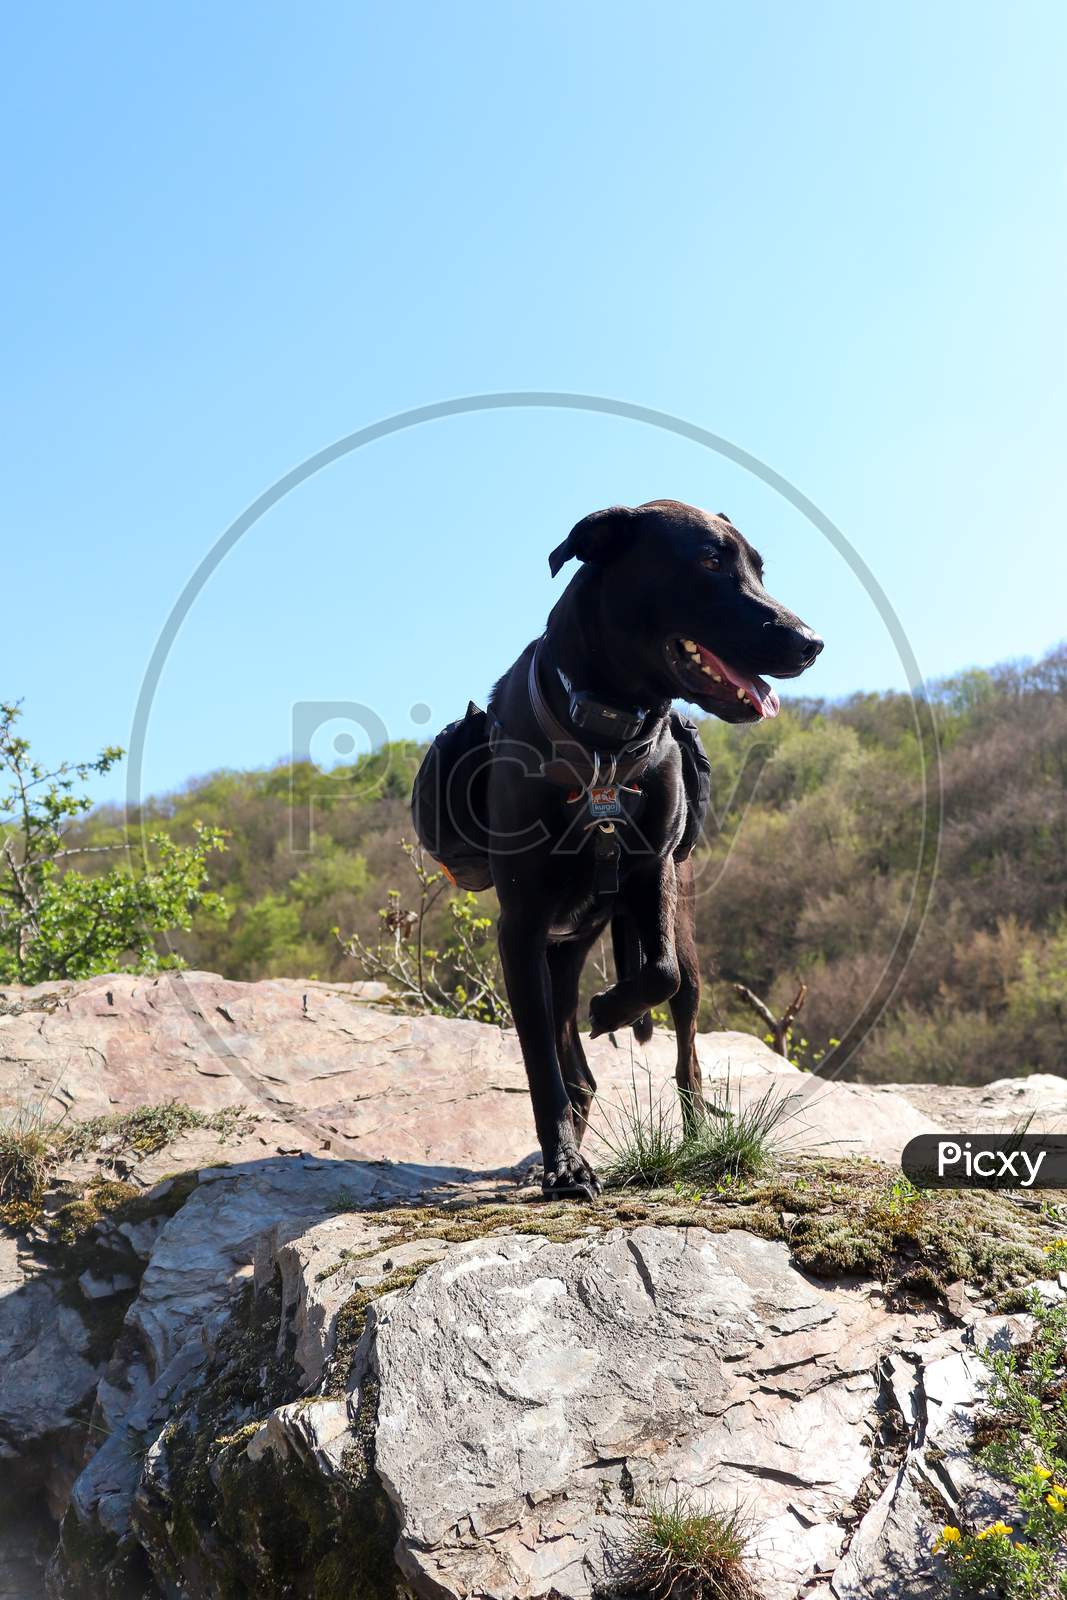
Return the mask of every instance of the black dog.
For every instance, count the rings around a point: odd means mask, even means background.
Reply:
[[[691,868],[687,861],[690,814],[680,745],[671,730],[670,701],[681,697],[730,722],[754,722],[777,713],[778,698],[758,673],[794,678],[814,662],[823,641],[764,590],[761,558],[727,517],[666,500],[596,512],[580,521],[549,559],[553,575],[574,556],[583,563],[550,615],[546,629],[495,686],[489,707],[492,753],[488,774],[489,860],[500,904],[499,942],[506,983],[530,1086],[547,1194],[593,1197],[600,1185],[579,1147],[596,1086],[584,1056],[577,1023],[579,979],[587,951],[611,921],[618,981],[591,1001],[592,1037],[631,1025],[642,1039],[651,1033],[650,1008],[669,1001],[677,1037],[677,1081],[687,1122],[701,1114],[701,1082],[694,1044],[700,985],[693,929]]]

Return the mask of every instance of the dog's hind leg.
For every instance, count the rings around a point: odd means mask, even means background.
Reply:
[[[638,975],[643,963],[643,956],[639,934],[635,921],[621,908],[612,916],[611,927],[612,946],[617,978],[619,981]],[[633,1032],[639,1043],[645,1044],[651,1039],[653,1031],[653,1020],[650,1012],[646,1011],[633,1023]]]
[[[591,941],[585,942],[568,942],[548,946],[548,963],[552,986],[553,1013],[559,1064],[573,1111],[576,1136],[580,1144],[586,1127],[597,1084],[587,1062],[578,1029],[577,1011],[580,976]]]
[[[695,936],[692,862],[688,861],[677,866],[678,896],[675,923],[675,946],[678,962],[680,982],[677,992],[668,1000],[676,1032],[677,1052],[676,1081],[681,1104],[684,1128],[690,1132],[703,1113],[702,1078],[696,1047],[696,1028],[700,997],[700,970]]]

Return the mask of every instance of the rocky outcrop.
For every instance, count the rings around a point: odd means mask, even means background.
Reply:
[[[936,1527],[978,1490],[966,1438],[981,1388],[980,1344],[1018,1334],[1022,1324],[970,1311],[958,1326],[888,1308],[877,1286],[816,1284],[794,1269],[785,1246],[734,1229],[717,1234],[669,1225],[590,1226],[567,1238],[502,1230],[469,1240],[449,1238],[451,1222],[406,1240],[398,1216],[324,1215],[306,1225],[281,1222],[259,1239],[252,1273],[230,1277],[228,1311],[206,1297],[196,1331],[137,1312],[130,1326],[151,1327],[166,1363],[133,1406],[79,1479],[52,1576],[52,1595],[105,1593],[118,1574],[133,1592],[211,1599],[221,1594],[292,1595],[589,1596],[609,1574],[636,1508],[653,1493],[684,1492],[720,1509],[746,1508],[753,1523],[751,1566],[768,1600],[868,1600],[942,1594],[929,1550]],[[209,1184],[169,1226],[171,1248],[191,1239],[227,1200]]]
[[[754,1562],[768,1597],[931,1596],[939,1591],[927,1554],[936,1519],[980,1493],[966,1441],[981,1382],[980,1344],[1017,1335],[1020,1325],[971,1304],[961,1284],[937,1313],[889,1302],[878,1282],[816,1282],[790,1261],[790,1199],[769,1200],[754,1232],[729,1208],[695,1225],[684,1204],[607,1201],[595,1208],[532,1205],[530,1110],[515,1036],[475,1024],[395,1015],[355,986],[233,982],[189,973],[6,992],[0,1004],[0,1108],[75,1121],[175,1099],[208,1114],[245,1106],[252,1115],[184,1130],[158,1150],[103,1140],[65,1159],[41,1223],[0,1239],[0,1599],[43,1595],[42,1556],[49,1551],[55,1600],[234,1595],[584,1596],[605,1576],[634,1510],[655,1490],[751,1511]],[[706,1082],[739,1105],[773,1091],[790,1099],[779,1142],[787,1156],[895,1159],[912,1134],[959,1123],[972,1109],[938,1091],[831,1084],[805,1077],[748,1035],[715,1034],[698,1041]],[[601,1090],[602,1143],[623,1101],[673,1096],[673,1043],[660,1035],[643,1051],[596,1040],[589,1053]],[[1027,1093],[1048,1125],[1058,1117],[1058,1079],[982,1088],[986,1126],[1012,1122]]]
[[[364,988],[278,980],[247,985],[196,972],[145,978],[120,975],[69,986],[7,992],[7,1004],[24,1008],[0,1017],[0,1111],[31,1105],[47,1117],[81,1118],[174,1099],[209,1113],[246,1104],[260,1120],[223,1148],[209,1135],[193,1133],[166,1154],[166,1168],[302,1151],[436,1167],[444,1181],[512,1167],[530,1156],[534,1142],[524,1069],[514,1032],[445,1018],[400,1016],[367,1003]],[[772,1085],[784,1086],[796,1099],[783,1135],[791,1147],[896,1160],[906,1139],[935,1125],[902,1096],[801,1075],[753,1035],[727,1032],[701,1035],[697,1046],[705,1078],[741,1101],[757,1099]],[[606,1037],[587,1046],[599,1087],[597,1115],[604,1130],[635,1091],[645,1100],[673,1094],[674,1040],[660,1029],[644,1049],[624,1035],[616,1049]]]

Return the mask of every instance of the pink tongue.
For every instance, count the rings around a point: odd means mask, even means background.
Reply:
[[[749,702],[759,711],[762,718],[771,718],[777,715],[780,709],[780,702],[776,691],[758,676],[748,677],[736,669],[730,667],[702,645],[697,645],[702,665],[708,666],[736,690],[742,689]]]

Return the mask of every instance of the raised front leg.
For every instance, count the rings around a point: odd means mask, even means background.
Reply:
[[[499,922],[499,944],[506,985],[529,1084],[536,1128],[544,1163],[543,1191],[549,1196],[594,1199],[601,1187],[592,1168],[580,1154],[571,1101],[565,1084],[558,1055],[548,957],[547,926],[517,908],[504,907]]]
[[[676,877],[674,860],[669,858],[648,863],[628,876],[623,891],[625,907],[636,925],[645,959],[639,969],[593,997],[590,1003],[591,1037],[618,1030],[635,1022],[654,1006],[661,1004],[677,992],[680,979],[674,932],[676,901]]]

